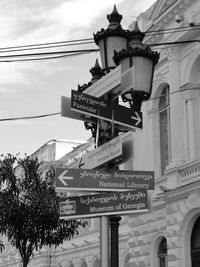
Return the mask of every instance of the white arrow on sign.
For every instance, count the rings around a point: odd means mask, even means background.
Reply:
[[[64,172],[62,173],[58,176],[58,178],[65,186],[69,186],[68,185],[65,180],[73,180],[74,177],[70,176],[64,176],[67,174],[68,170],[64,170],[66,171],[62,171]]]
[[[135,111],[136,117],[132,116],[131,115],[131,119],[133,119],[137,121],[135,124],[136,126],[142,121],[138,113],[136,112]]]

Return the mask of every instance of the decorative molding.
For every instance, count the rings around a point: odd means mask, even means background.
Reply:
[[[195,62],[200,55],[200,48],[198,43],[198,46],[194,47],[192,51],[190,51],[190,54],[187,61],[186,62],[185,66],[184,64],[183,77],[183,83],[185,84],[190,82],[190,76],[192,68]]]
[[[167,51],[168,60],[170,61],[173,60],[180,60],[180,49],[176,47],[172,47],[174,48],[168,48]]]
[[[189,165],[186,166],[180,170],[180,174],[181,176],[180,180],[180,184],[183,185],[189,184],[198,181],[200,181],[200,161],[196,161],[198,162],[194,162]]]
[[[158,1],[156,6],[150,17],[150,20],[152,20],[153,25],[150,30],[155,31],[160,30],[165,28],[167,24],[170,24],[170,22],[174,22],[174,19],[177,14],[183,14],[185,10],[187,10],[190,5],[191,5],[198,0],[182,0],[176,1],[172,4],[171,5],[172,1],[168,0],[169,1]],[[146,37],[145,41],[149,44],[152,43],[163,41],[165,39],[165,35],[164,33],[162,34],[155,34],[152,36]],[[171,38],[172,35],[173,37],[173,41],[174,41],[180,37],[183,33],[181,32],[177,33],[173,32],[169,34],[168,33],[167,38],[167,39]],[[185,21],[182,22],[185,24]],[[160,7],[158,6],[160,3]],[[183,26],[182,23],[181,26]]]
[[[196,101],[194,100],[198,100],[198,98],[200,95],[200,85],[191,84],[187,84],[190,86],[187,88],[182,87],[181,90],[183,91],[182,93],[183,101],[185,102],[193,100]]]

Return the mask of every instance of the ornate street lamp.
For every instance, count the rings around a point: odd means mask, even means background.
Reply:
[[[136,22],[133,30],[129,32],[129,37],[128,48],[120,51],[115,51],[113,59],[116,65],[121,65],[122,75],[126,70],[132,71],[132,83],[131,87],[128,91],[122,92],[121,98],[125,102],[129,102],[130,106],[135,110],[140,110],[142,101],[149,99],[151,95],[152,85],[155,65],[158,63],[159,57],[159,53],[151,50],[149,46],[142,43],[145,34],[139,30],[137,22]]]
[[[95,43],[99,46],[101,59],[102,67],[103,70],[107,73],[116,67],[116,65],[113,59],[114,54],[114,50],[119,51],[127,48],[129,31],[127,30],[122,29],[122,27],[120,23],[122,19],[122,15],[119,14],[117,10],[116,6],[115,4],[113,10],[110,15],[106,15],[109,22],[109,26],[106,30],[102,28],[102,29],[95,34],[94,35],[94,39]]]

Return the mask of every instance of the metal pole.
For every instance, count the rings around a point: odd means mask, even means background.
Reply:
[[[109,221],[108,216],[101,216],[100,219],[100,249],[101,267],[109,267]]]
[[[121,219],[121,217],[119,216],[111,216],[110,219],[111,237],[111,267],[118,267],[119,265],[119,246],[118,233],[119,223]]]
[[[107,216],[101,216],[100,219],[100,253],[101,263],[101,267],[109,267],[109,217]],[[98,136],[97,145],[100,138],[100,143],[99,145],[106,143],[106,132],[109,126],[109,123],[103,120],[99,120],[99,132]],[[105,169],[107,169],[106,163],[104,166]]]

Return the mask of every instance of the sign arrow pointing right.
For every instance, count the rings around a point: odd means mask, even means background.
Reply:
[[[137,112],[135,112],[136,117],[132,116],[131,115],[131,119],[138,121],[135,123],[136,126],[140,124],[142,120],[141,119],[141,118]]]

